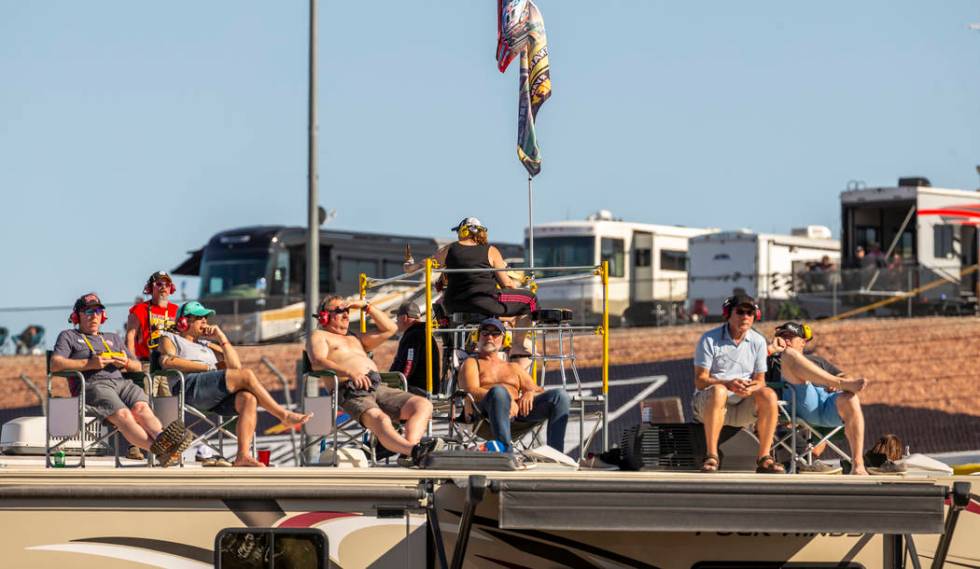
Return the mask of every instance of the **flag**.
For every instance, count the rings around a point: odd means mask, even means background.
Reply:
[[[535,121],[539,108],[551,95],[550,69],[544,23],[540,12],[532,0],[498,0],[498,38],[497,55],[498,69],[503,73],[515,57],[521,56],[519,88],[518,157],[532,177],[541,172],[541,158],[535,134]]]

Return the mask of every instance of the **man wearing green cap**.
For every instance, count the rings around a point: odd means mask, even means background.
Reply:
[[[219,327],[208,323],[208,319],[216,313],[194,300],[181,306],[176,315],[176,321],[173,331],[163,334],[160,345],[160,365],[167,369],[175,369],[185,373],[185,403],[201,410],[226,415],[238,414],[236,433],[238,441],[238,453],[233,465],[238,466],[265,466],[250,454],[257,418],[257,408],[259,404],[288,427],[305,423],[311,416],[288,411],[275,400],[258,380],[253,371],[242,367],[238,354]]]

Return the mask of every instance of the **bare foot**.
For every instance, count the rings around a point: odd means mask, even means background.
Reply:
[[[237,457],[235,461],[233,462],[233,466],[240,467],[265,467],[266,465],[260,462],[254,458],[250,456],[245,456],[243,457]]]
[[[287,412],[281,420],[282,424],[288,427],[305,424],[307,422],[311,419],[314,413],[303,414],[292,412]]]
[[[867,379],[863,378],[858,378],[850,380],[841,380],[840,387],[841,390],[853,393],[857,393],[864,389],[867,383]]]
[[[853,465],[850,475],[868,476],[869,474],[863,465]]]

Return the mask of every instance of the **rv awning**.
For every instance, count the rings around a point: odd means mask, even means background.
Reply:
[[[753,482],[737,481],[650,481],[526,480],[498,479],[491,484],[491,490],[499,493],[499,524],[503,529],[659,531],[792,532],[853,532],[895,534],[942,533],[946,488],[929,483],[874,483],[870,484]]]
[[[203,252],[203,248],[193,251],[189,251],[190,257],[173,270],[172,273],[176,275],[189,276],[198,276],[200,273],[200,268]]]

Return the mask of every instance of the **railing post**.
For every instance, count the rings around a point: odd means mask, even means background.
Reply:
[[[609,362],[609,308],[608,303],[609,273],[609,264],[607,260],[602,262],[600,273],[602,283],[603,301],[603,314],[602,327],[603,331],[602,340],[602,387],[604,411],[603,416],[603,440],[602,451],[608,450],[608,396]]]
[[[368,280],[366,274],[362,272],[359,277],[359,292],[360,300],[363,301],[366,299],[367,285]],[[366,319],[367,315],[365,308],[362,306],[360,310],[360,330],[362,334],[366,333],[367,327]]]
[[[425,328],[426,334],[425,348],[426,358],[426,389],[430,396],[433,392],[433,379],[432,350],[431,346],[433,331],[432,289],[432,258],[425,258],[425,292],[426,314]]]

